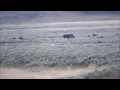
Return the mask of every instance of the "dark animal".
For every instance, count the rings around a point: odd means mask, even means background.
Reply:
[[[97,36],[97,34],[93,34],[93,36]]]
[[[23,39],[22,35],[21,37],[19,37],[20,40],[24,40]]]
[[[104,38],[104,36],[99,37],[102,38]]]
[[[104,38],[104,36],[99,36],[101,37],[97,37],[100,38]]]
[[[14,36],[13,39],[16,39]]]
[[[73,34],[67,34],[63,35],[63,38],[67,38],[67,39],[71,38],[75,38]]]

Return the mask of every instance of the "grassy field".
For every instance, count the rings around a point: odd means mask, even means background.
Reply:
[[[89,79],[104,78],[120,78],[120,25],[119,27],[120,21],[118,20],[104,20],[100,21],[89,21],[65,22],[43,23],[36,23],[30,24],[32,23],[16,24],[2,24],[0,30],[0,67],[1,65],[0,74],[0,78],[62,78],[66,79],[70,78],[74,79],[85,78]],[[74,38],[68,39],[63,37],[64,34],[72,34],[76,37]],[[19,39],[20,36],[23,36],[24,39],[22,40]],[[92,35],[96,33],[96,36]],[[13,37],[17,37],[14,40]]]

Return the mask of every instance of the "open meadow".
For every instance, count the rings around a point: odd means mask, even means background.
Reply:
[[[0,29],[0,77],[1,79],[6,78],[28,78],[33,79],[35,78],[40,79],[44,78],[63,79],[111,79],[120,79],[120,20],[95,20],[91,21],[78,21],[74,22],[70,21],[66,22],[57,22],[35,23],[29,23],[1,24]],[[65,38],[62,36],[66,34],[73,34],[75,38]],[[19,37],[23,37],[23,39],[19,39]]]

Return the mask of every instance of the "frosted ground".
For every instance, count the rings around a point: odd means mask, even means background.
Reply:
[[[1,65],[0,74],[0,78],[62,78],[66,79],[71,78],[75,79],[78,78],[120,78],[120,20],[104,20],[100,21],[86,21],[68,22],[64,22],[42,23],[34,23],[14,24],[1,24],[0,33],[0,67]],[[72,34],[76,37],[74,38],[68,39],[64,39],[63,36],[65,34]],[[24,40],[21,40],[17,39],[21,36],[23,36]],[[97,34],[97,36],[93,36],[93,34]],[[15,41],[12,37],[16,37]]]

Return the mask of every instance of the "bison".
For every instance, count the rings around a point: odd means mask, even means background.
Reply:
[[[13,39],[16,39],[16,37],[13,37]]]
[[[90,37],[90,35],[87,36]]]
[[[93,34],[93,36],[97,36],[97,34]]]
[[[104,36],[99,37],[102,38],[104,38]]]
[[[22,35],[21,37],[19,37],[20,40],[24,40],[23,39]]]
[[[73,34],[67,34],[63,35],[63,38],[67,38],[67,39],[71,38],[75,38]]]

